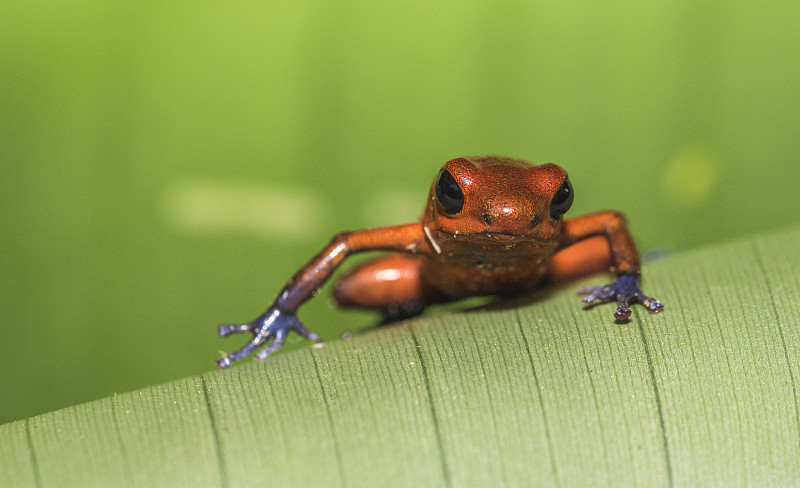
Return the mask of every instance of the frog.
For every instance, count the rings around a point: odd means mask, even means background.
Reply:
[[[516,295],[548,285],[557,285],[603,271],[612,271],[616,278],[608,285],[584,287],[578,290],[586,309],[600,303],[617,302],[614,318],[621,323],[630,320],[632,303],[639,303],[653,315],[664,310],[662,302],[641,292],[641,260],[623,214],[610,209],[570,218],[564,218],[574,201],[574,191],[566,171],[554,163],[536,164],[520,159],[498,156],[452,158],[440,168],[429,189],[426,207],[419,222],[339,233],[287,282],[267,309],[250,323],[218,325],[218,334],[222,339],[241,332],[253,335],[243,348],[215,360],[222,369],[251,354],[261,361],[280,349],[291,332],[320,344],[320,335],[307,329],[297,316],[298,307],[314,296],[349,255],[370,251],[390,252],[347,271],[334,286],[333,299],[338,306],[379,311],[389,320],[414,317],[430,306],[476,296],[497,296]]]

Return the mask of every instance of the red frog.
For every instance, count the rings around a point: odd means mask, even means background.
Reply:
[[[616,211],[603,211],[568,219],[562,218],[573,202],[574,192],[565,170],[554,164],[533,165],[522,160],[493,156],[454,159],[447,162],[433,180],[422,222],[340,233],[290,280],[265,312],[252,322],[240,325],[224,324],[219,326],[220,338],[235,333],[252,333],[253,337],[243,348],[218,359],[217,364],[224,369],[270,341],[255,357],[262,360],[281,347],[290,330],[319,343],[320,337],[306,329],[296,315],[297,309],[315,294],[347,256],[362,251],[391,251],[397,253],[365,263],[346,274],[336,285],[334,299],[340,306],[381,310],[389,317],[407,317],[420,313],[426,306],[472,296],[509,294],[610,269],[616,273],[615,281],[605,286],[585,288],[579,291],[586,305],[616,301],[615,319],[623,321],[630,317],[630,302],[640,302],[651,314],[663,311],[663,304],[639,291],[640,259],[623,216]]]

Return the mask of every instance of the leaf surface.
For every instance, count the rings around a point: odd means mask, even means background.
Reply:
[[[798,403],[800,296],[800,259],[796,252],[800,229],[788,231],[674,255],[645,266],[644,290],[665,302],[666,312],[652,316],[637,306],[629,323],[614,323],[611,305],[582,310],[571,286],[486,310],[434,314],[273,358],[88,403],[0,426],[0,486],[453,486],[786,486],[800,479],[800,429]]]

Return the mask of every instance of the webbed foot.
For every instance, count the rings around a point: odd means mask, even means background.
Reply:
[[[251,332],[254,336],[243,348],[235,352],[226,354],[222,357],[216,360],[217,365],[224,369],[228,367],[234,362],[253,353],[257,349],[272,338],[272,342],[256,354],[255,358],[261,360],[265,359],[283,345],[289,332],[293,330],[302,336],[318,343],[322,341],[319,335],[311,332],[305,328],[300,320],[294,314],[282,311],[275,307],[270,307],[266,312],[250,323],[244,324],[221,324],[218,328],[218,333],[221,338],[227,337],[231,334]]]
[[[630,317],[631,311],[629,307],[631,302],[638,302],[644,305],[650,313],[656,313],[661,312],[664,308],[663,304],[655,298],[644,295],[639,288],[640,275],[638,274],[623,274],[618,276],[614,282],[604,286],[582,288],[578,292],[579,295],[586,295],[582,300],[587,307],[593,305],[595,301],[602,303],[616,301],[618,306],[614,314],[615,318],[620,321],[626,320]]]

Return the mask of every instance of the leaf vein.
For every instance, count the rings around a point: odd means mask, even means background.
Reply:
[[[36,486],[40,488],[43,487],[39,463],[35,451],[32,436],[30,429],[30,419],[26,419],[25,424],[27,440],[29,450],[30,454],[34,477]]]
[[[786,363],[791,385],[794,401],[795,423],[799,431],[800,429],[800,407],[798,403],[798,396],[795,379],[783,330],[782,323],[773,291],[769,275],[766,270],[761,253],[754,242],[753,249],[756,263],[762,274],[767,288],[767,292],[770,297],[770,303],[776,318],[776,323]]]
[[[663,410],[659,388],[658,387],[650,349],[646,336],[642,320],[636,315],[637,323],[643,345],[649,373],[653,389],[662,441],[664,452],[664,458],[667,475],[667,485],[671,488],[674,486],[673,474],[667,433],[666,432]]]
[[[427,366],[421,351],[421,346],[415,333],[412,326],[408,328],[415,347],[420,365],[425,386],[437,444],[445,486],[452,487],[452,480],[450,474],[449,466],[445,455],[438,417],[433,398]]]
[[[203,390],[204,399],[207,410],[214,441],[220,479],[220,486],[227,488],[229,485],[228,478],[223,455],[222,450],[220,437],[209,396],[207,384],[204,376],[200,377]]]

